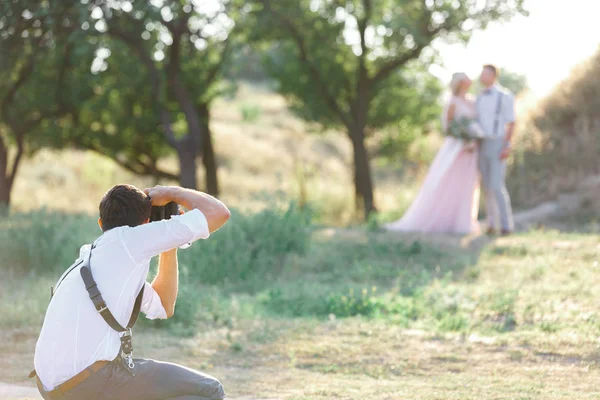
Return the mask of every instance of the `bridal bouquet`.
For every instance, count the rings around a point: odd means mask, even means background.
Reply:
[[[446,134],[448,135],[468,142],[474,139],[482,138],[486,135],[483,130],[477,121],[469,118],[462,117],[460,118],[456,118],[450,121]]]

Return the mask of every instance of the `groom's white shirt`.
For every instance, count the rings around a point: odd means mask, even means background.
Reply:
[[[506,125],[515,121],[515,108],[514,97],[512,93],[506,89],[498,85],[494,85],[489,88],[482,91],[477,98],[476,103],[478,120],[487,137],[492,138],[500,138],[504,136]],[[494,132],[494,128],[499,95],[501,98],[501,109],[498,118],[498,127],[497,132]]]

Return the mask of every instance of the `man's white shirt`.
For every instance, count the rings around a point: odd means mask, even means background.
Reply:
[[[515,122],[515,115],[514,96],[506,89],[498,85],[494,85],[488,89],[481,92],[477,98],[476,103],[477,112],[478,116],[478,120],[487,138],[504,138],[505,131],[505,127],[508,123]],[[498,121],[497,132],[494,132],[496,113],[499,99],[500,101],[500,111],[498,117]]]
[[[208,238],[210,234],[206,218],[199,210],[195,209],[182,215],[166,220],[146,224],[135,227],[119,227],[106,231],[97,241],[90,262],[90,268],[100,291],[109,309],[122,326],[126,326],[131,316],[135,300],[143,284],[144,288],[141,310],[149,319],[166,318],[166,312],[157,293],[146,280],[151,258],[163,252],[194,241]],[[50,391],[97,361],[115,359],[120,350],[120,334],[112,329],[108,325],[96,310],[83,284],[78,265],[63,281],[50,302],[36,347],[34,362],[36,372],[46,391]],[[80,249],[80,258],[86,258],[91,246],[87,245]]]

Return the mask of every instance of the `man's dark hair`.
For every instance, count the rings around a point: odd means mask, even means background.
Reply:
[[[101,201],[99,207],[100,218],[102,222],[102,227],[103,231],[122,226],[127,226],[134,227],[142,224],[150,217],[151,211],[151,202],[149,197],[143,192],[134,186],[122,184],[115,186],[107,192],[106,192]]]
[[[500,72],[499,68],[492,64],[486,64],[482,66],[484,67],[482,68],[487,69],[494,73],[495,76],[498,77],[500,73]]]

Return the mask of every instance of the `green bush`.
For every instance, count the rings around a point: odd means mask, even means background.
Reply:
[[[242,116],[242,120],[245,122],[254,122],[259,118],[261,114],[261,110],[258,106],[249,104],[246,103],[241,106],[240,109]]]
[[[482,306],[485,310],[484,312],[485,318],[484,322],[492,329],[499,332],[506,332],[514,330],[517,324],[516,319],[515,307],[519,293],[515,290],[511,290],[507,291],[498,291],[492,294],[483,299]]]
[[[310,240],[310,216],[292,205],[285,211],[269,209],[252,215],[245,216],[234,212],[231,221],[210,240],[197,242],[190,248],[179,253],[180,266],[189,280],[206,284],[233,284],[237,290],[252,292],[261,289],[268,283],[280,275],[285,265],[285,258],[293,253],[302,254],[307,250]]]
[[[249,216],[234,212],[231,221],[209,240],[196,242],[188,249],[179,252],[180,276],[180,293],[176,307],[177,311],[171,320],[164,322],[159,321],[150,323],[158,326],[169,325],[184,331],[200,322],[223,324],[234,313],[231,294],[254,293],[272,285],[284,271],[287,257],[305,253],[310,243],[310,216],[291,205],[286,211],[269,209]]]
[[[0,222],[0,254],[2,254],[2,266],[12,270],[17,273],[30,274],[53,274],[57,276],[72,264],[79,255],[79,250],[82,245],[92,241],[102,233],[93,218],[83,214],[66,214],[43,209],[38,211],[11,214]]]

